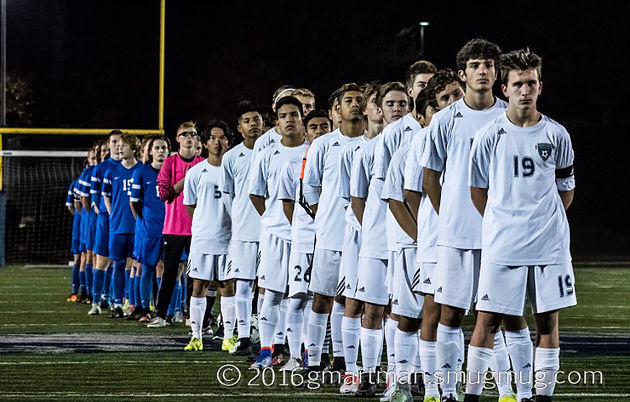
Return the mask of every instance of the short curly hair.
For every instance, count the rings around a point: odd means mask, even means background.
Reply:
[[[456,58],[457,69],[465,71],[467,62],[472,59],[489,59],[494,60],[495,68],[498,68],[501,51],[498,45],[480,37],[469,41],[458,51]]]
[[[427,92],[429,96],[429,100],[430,104],[433,108],[438,109],[437,100],[437,94],[444,90],[447,86],[453,82],[459,83],[462,88],[464,88],[464,84],[457,73],[454,70],[446,68],[439,71],[428,81],[427,86],[423,92]]]

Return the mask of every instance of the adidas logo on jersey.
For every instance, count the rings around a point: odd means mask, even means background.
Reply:
[[[459,112],[457,112],[454,117],[455,118],[461,118],[464,116]]]
[[[396,299],[391,303],[394,305],[398,305],[399,304],[398,299]]]
[[[506,133],[506,131],[502,128],[500,128],[499,132],[498,130],[498,135],[501,135]]]
[[[351,285],[349,284],[347,284],[346,289],[351,289]]]
[[[267,317],[262,317],[261,316],[260,321],[269,321],[265,318]]]
[[[442,293],[442,287],[440,287],[435,291],[441,293]]]
[[[353,345],[350,345],[346,347],[349,349],[353,349],[357,348]]]
[[[196,267],[192,269],[192,272],[198,272],[198,270]]]
[[[337,141],[331,146],[340,146],[340,145]]]
[[[402,364],[408,363],[408,360],[404,359],[403,360],[396,362]]]
[[[240,157],[244,157],[245,155],[242,153],[241,152],[238,156],[240,159]]]
[[[362,288],[358,289],[359,292],[365,292],[365,288],[364,287],[360,287]]]
[[[313,343],[312,343],[307,347],[312,348],[310,347],[314,347],[317,346]]]
[[[444,369],[449,369],[451,368],[450,364],[447,363],[440,368]]]
[[[260,277],[260,280],[266,280],[266,279],[265,275],[264,275]]]
[[[523,369],[527,368],[531,368],[531,364],[529,363],[528,363],[522,367]]]
[[[408,125],[404,130],[405,132],[410,131],[412,131],[412,127],[411,129]]]
[[[431,284],[431,282],[430,278],[428,278],[424,280],[423,283],[426,284]]]
[[[282,336],[285,334],[283,332],[279,332],[274,335],[276,336]]]
[[[234,272],[237,273],[241,272],[240,271],[237,267]]]
[[[286,332],[288,333],[292,333],[293,332],[291,328],[287,328]]]
[[[280,154],[279,150],[276,150],[273,155],[277,155]]]
[[[490,301],[489,297],[486,293],[482,298],[481,300],[484,301]]]

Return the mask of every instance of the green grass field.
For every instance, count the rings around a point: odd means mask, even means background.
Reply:
[[[348,400],[353,398],[339,395],[336,388],[326,386],[314,391],[298,389],[291,385],[291,376],[269,371],[259,375],[249,370],[243,358],[236,359],[224,352],[212,351],[190,354],[182,351],[187,339],[188,328],[176,327],[150,331],[138,323],[122,320],[111,320],[104,315],[93,317],[87,315],[88,306],[66,302],[70,278],[70,268],[43,268],[7,267],[0,270],[0,400],[29,400],[52,399],[75,400],[108,400],[114,398],[124,400],[200,400]],[[559,384],[556,389],[556,401],[587,401],[630,400],[630,306],[628,295],[630,291],[630,269],[600,268],[578,268],[576,272],[578,306],[561,313],[562,342],[561,369],[566,372],[600,371],[603,377],[603,383],[591,384],[589,379],[581,379],[577,385]],[[234,386],[222,386],[217,378],[223,368],[227,380],[236,379],[236,370],[240,370],[241,380]],[[496,401],[497,397],[490,392],[484,401]],[[470,335],[472,320],[466,321],[466,333]],[[577,374],[572,374],[571,381],[578,382]]]

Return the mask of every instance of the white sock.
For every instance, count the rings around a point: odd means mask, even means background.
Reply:
[[[203,318],[205,313],[206,307],[206,296],[202,297],[191,297],[190,306],[190,318],[192,333],[192,337],[202,338],[202,332]]]
[[[466,394],[477,395],[481,395],[485,381],[485,374],[488,370],[493,354],[493,349],[488,348],[469,346],[468,353],[467,371]]]
[[[274,334],[273,343],[275,345],[284,345],[285,341],[286,327],[287,323],[286,322],[287,312],[289,303],[289,299],[285,298],[281,302],[279,308],[278,322],[277,322]]]
[[[508,352],[511,359],[515,376],[515,380],[517,392],[517,400],[531,398],[532,394],[533,352],[533,345],[531,341],[529,328],[525,328],[518,331],[506,331],[505,334]]]
[[[362,356],[363,370],[366,372],[374,372],[379,362],[378,361],[379,350],[382,350],[383,338],[383,333],[382,329],[369,329],[361,327],[360,330],[360,337]]]
[[[271,348],[274,335],[274,331],[278,322],[280,305],[283,295],[282,293],[271,291],[267,289],[259,317],[259,328],[261,348]]]
[[[346,363],[346,371],[358,376],[358,371],[357,364],[359,344],[361,323],[361,318],[354,318],[343,316],[341,325],[342,329],[343,347],[345,363]]]
[[[260,317],[260,315],[262,311],[262,306],[264,302],[264,298],[265,294],[258,293],[257,306],[257,313]]]
[[[235,308],[235,317],[237,322],[239,338],[249,338],[250,334],[250,318],[252,314],[252,298],[253,296],[252,291],[253,281],[237,280],[236,283]]]
[[[224,330],[224,335],[223,339],[227,339],[233,336],[234,332],[235,322],[235,296],[227,297],[221,296],[221,313],[223,318]]]
[[[456,397],[456,386],[458,378],[457,365],[458,356],[460,355],[459,347],[460,339],[460,328],[454,328],[438,324],[436,348],[436,353],[437,369],[442,372],[442,392],[443,396],[452,396]]]
[[[417,332],[406,332],[397,328],[395,334],[396,374],[397,382],[403,384],[411,384],[411,375],[414,371],[414,356],[418,356],[418,341]]]
[[[459,332],[459,338],[458,347],[459,353],[458,357],[457,368],[458,372],[461,372],[465,358],[465,339],[464,334],[462,329],[460,327]]]
[[[552,396],[555,388],[555,377],[559,367],[559,358],[560,348],[546,348],[536,347],[534,361],[536,395],[547,396]]]
[[[308,322],[307,347],[308,353],[308,361],[309,367],[315,367],[321,365],[321,360],[322,348],[326,331],[326,326],[328,319],[328,314],[324,313],[318,313],[311,311],[309,315]]]
[[[342,321],[344,310],[344,305],[335,301],[334,301],[330,317],[331,327],[331,333],[333,353],[333,357],[343,357],[344,355],[342,332]]]
[[[414,354],[412,362],[413,362],[414,370],[415,373],[420,373],[422,372],[422,368],[419,351],[420,339],[421,331],[419,330],[415,333],[416,337],[416,341],[418,345],[417,349],[418,353]]]
[[[422,367],[424,371],[425,397],[435,396],[440,397],[437,380],[435,376],[435,371],[437,370],[436,359],[436,342],[420,340],[419,343],[419,353]]]
[[[398,321],[388,318],[386,321],[384,330],[385,342],[387,357],[387,384],[395,384],[396,382],[395,378],[396,368],[396,350],[395,336],[398,324]]]
[[[311,310],[312,312],[312,308],[313,300],[310,296],[308,300],[303,312],[303,316],[302,337],[302,341],[304,344],[306,350],[306,341],[308,333],[308,320]]]
[[[287,313],[287,325],[286,334],[288,341],[291,358],[301,358],[300,349],[302,342],[302,333],[304,312],[303,311],[306,305],[307,300],[302,298],[291,298],[289,301],[289,307]]]
[[[503,333],[500,329],[495,334],[494,341],[493,354],[490,365],[497,388],[499,392],[499,397],[503,397],[508,395],[513,394],[511,383],[511,378],[510,371],[511,367]]]

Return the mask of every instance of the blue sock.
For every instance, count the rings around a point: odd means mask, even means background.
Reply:
[[[105,281],[106,272],[102,270],[94,269],[93,272],[93,302],[99,303],[101,300],[103,285],[104,279]]]
[[[86,264],[85,269],[86,281],[87,291],[89,295],[92,295],[92,286],[93,272],[93,268],[92,264]]]
[[[125,268],[125,260],[116,260],[113,264],[113,272],[111,281],[114,295],[114,304],[122,304],[123,297],[125,288],[125,275],[126,277]]]
[[[111,281],[113,273],[113,266],[108,266],[108,267],[105,272],[105,276],[104,278],[102,294],[107,300],[111,300],[111,289],[112,291]]]
[[[79,290],[80,285],[80,281],[79,274],[80,266],[77,262],[76,264],[73,264],[72,275],[72,292],[73,294],[77,294]]]
[[[181,312],[182,306],[182,287],[181,283],[178,283],[175,288],[177,293],[177,301],[175,307],[175,312]]]
[[[162,278],[160,277],[156,277],[156,280],[158,291],[161,286],[161,282]]]
[[[131,302],[131,298],[130,283],[131,283],[130,278],[131,270],[125,270],[124,283],[124,298]]]
[[[136,274],[134,278],[134,287],[133,285],[134,293],[134,301],[135,301],[134,305],[138,307],[142,307],[142,301],[141,294],[140,290],[141,276],[140,276]]]
[[[85,271],[81,272],[79,272],[79,277],[81,290],[86,290],[86,280]]]
[[[181,284],[176,284],[168,307],[167,314],[167,315],[172,316],[174,316],[176,310],[176,306],[179,300],[177,289],[178,285],[181,289]]]
[[[153,292],[153,278],[155,275],[155,267],[150,267],[143,264],[142,267],[142,271],[140,281],[140,289],[142,305],[144,309],[149,309],[151,297]]]

